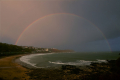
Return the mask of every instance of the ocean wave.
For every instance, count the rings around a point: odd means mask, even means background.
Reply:
[[[56,61],[55,62],[49,61],[49,63],[54,64],[69,65],[73,65],[84,66],[89,65],[93,62],[100,63],[105,62],[106,63],[108,61],[104,60],[99,60],[99,59],[96,61],[88,61],[82,60],[78,60],[75,62],[68,62]]]
[[[45,67],[40,67],[34,66],[37,64],[33,63],[30,63],[29,60],[34,57],[40,55],[44,55],[55,54],[53,53],[49,53],[43,54],[45,53],[41,54],[42,53],[38,54],[32,54],[20,57],[20,61],[22,61],[23,62],[36,68],[43,68]]]
[[[30,62],[31,58],[41,55],[46,55],[55,54],[57,53],[49,53],[43,54],[45,53],[41,54],[42,53],[38,54],[34,54],[23,56],[20,58],[20,62],[21,61],[36,68],[45,68],[46,66],[59,65],[74,65],[78,66],[76,65],[80,66],[84,66],[89,65],[93,62],[98,63],[106,62],[105,63],[108,61],[104,60],[98,59],[95,61],[79,60],[74,61],[76,62],[63,62],[59,60],[57,61],[48,61],[48,65],[41,67],[39,67],[36,65],[40,63],[32,63]],[[44,64],[44,63],[43,62],[43,64]]]
[[[97,62],[101,62],[99,63],[103,62],[107,63],[107,60],[103,60],[97,59]]]

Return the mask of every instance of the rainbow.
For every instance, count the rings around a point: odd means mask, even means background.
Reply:
[[[56,14],[51,14],[41,17],[34,21],[25,28],[19,36],[16,42],[15,41],[15,45],[17,45],[20,39],[26,30],[27,30],[34,24],[38,21],[43,19],[49,16],[57,15],[61,14],[65,14],[79,17],[80,18],[87,21],[93,25],[96,29],[100,31],[102,35],[105,39],[108,45],[111,52],[112,52],[109,42],[108,43],[107,39],[101,30],[94,24],[88,20],[80,16],[74,14],[68,13],[54,13]]]

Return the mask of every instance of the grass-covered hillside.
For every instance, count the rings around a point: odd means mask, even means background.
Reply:
[[[5,43],[0,43],[0,58],[2,56],[6,56],[18,54],[25,53],[29,53],[33,51],[33,50],[28,48],[24,48],[21,46],[14,45]]]

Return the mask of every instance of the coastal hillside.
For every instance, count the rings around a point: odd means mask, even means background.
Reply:
[[[12,52],[10,53],[15,52],[31,52],[35,49],[26,48],[23,48],[23,46],[19,46],[11,44],[4,43],[0,43],[0,53]]]
[[[19,46],[11,44],[4,43],[0,43],[0,57],[14,55],[27,53],[31,53],[33,50],[34,49],[24,48],[21,46]]]
[[[21,46],[10,44],[4,43],[0,43],[0,57],[3,56],[7,56],[20,54],[33,53],[45,53],[58,52],[75,52],[72,50],[62,50],[51,48],[42,48],[30,46]]]

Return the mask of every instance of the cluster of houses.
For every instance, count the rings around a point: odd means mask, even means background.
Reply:
[[[46,52],[52,52],[50,50],[55,48],[41,48],[30,46],[22,46],[23,49],[28,48],[28,49],[32,49],[33,51],[33,53]]]

